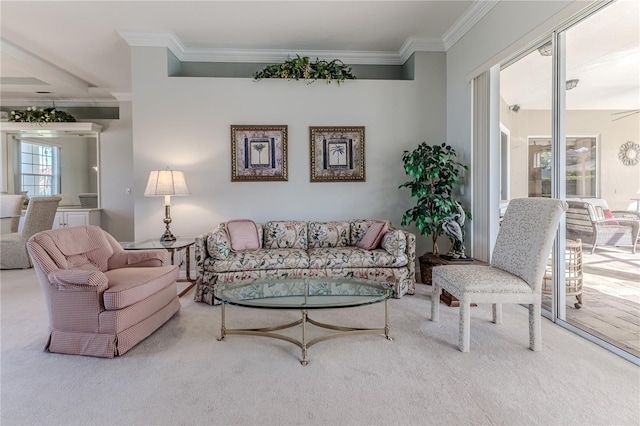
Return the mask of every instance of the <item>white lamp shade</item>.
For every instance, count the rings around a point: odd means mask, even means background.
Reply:
[[[161,170],[159,171],[151,171],[150,173],[148,182],[144,194],[146,196],[173,196],[188,195],[190,194],[183,171],[171,170]]]

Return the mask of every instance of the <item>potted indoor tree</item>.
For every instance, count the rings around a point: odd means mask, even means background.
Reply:
[[[405,226],[414,223],[422,236],[427,237],[431,234],[434,254],[439,254],[437,239],[443,232],[443,224],[446,219],[460,212],[461,206],[453,197],[454,188],[458,187],[461,173],[469,167],[456,161],[456,151],[450,146],[445,143],[438,145],[430,145],[423,141],[417,148],[410,152],[405,150],[402,157],[405,173],[413,179],[403,184],[398,188],[410,188],[411,196],[416,199],[416,205],[404,213],[401,224]],[[471,218],[470,213],[463,210],[466,218]]]

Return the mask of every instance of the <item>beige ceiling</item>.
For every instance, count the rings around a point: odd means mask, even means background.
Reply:
[[[18,105],[55,100],[60,104],[103,104],[131,97],[130,47],[121,34],[168,34],[185,49],[209,54],[221,51],[247,57],[259,52],[296,53],[343,58],[365,54],[369,57],[389,55],[398,57],[409,41],[414,41],[418,50],[446,50],[496,2],[482,1],[102,1],[0,1],[0,105]],[[566,94],[569,108],[593,108],[597,101],[600,109],[640,109],[640,19],[639,0],[620,0],[568,32],[567,41],[568,57],[567,78],[580,78],[579,87]],[[503,71],[501,93],[509,104],[518,104],[525,108],[546,108],[550,98],[550,57],[542,58],[535,52]]]
[[[0,2],[0,34],[2,38],[0,72],[2,79],[2,104],[12,99],[29,98],[57,99],[72,98],[98,101],[131,93],[130,48],[118,31],[151,32],[172,32],[186,48],[232,49],[305,51],[398,52],[410,37],[443,45],[443,36],[464,14],[474,1],[292,1],[282,2],[260,1],[253,2],[241,1],[112,1],[108,2],[86,1],[73,2],[51,1],[4,1]],[[47,84],[34,85],[35,80],[22,80],[18,78],[34,78]],[[49,91],[53,93],[38,95],[35,91]]]

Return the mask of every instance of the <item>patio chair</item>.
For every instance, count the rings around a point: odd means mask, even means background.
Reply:
[[[164,249],[157,250],[127,251],[108,233],[96,226],[80,226],[42,232],[31,237],[26,245],[46,300],[50,324],[49,336],[45,349],[51,352],[112,358],[125,353],[160,327],[178,312],[181,306],[177,294],[178,265],[162,266],[166,253]]]
[[[562,200],[542,198],[523,198],[511,200],[504,216],[492,255],[490,265],[445,265],[433,267],[432,274],[431,321],[439,321],[439,300],[443,288],[459,300],[459,349],[463,352],[469,352],[470,342],[470,308],[472,303],[491,303],[493,307],[493,323],[500,324],[502,320],[502,303],[527,304],[529,309],[529,340],[530,348],[535,351],[541,350],[541,285],[547,261],[561,216],[567,210],[567,204]]]
[[[630,246],[632,253],[636,253],[636,247],[640,231],[640,222],[634,212],[611,212],[612,217],[605,217],[599,218],[596,208],[591,202],[581,201],[568,201],[568,209],[566,215],[566,238],[574,240],[581,239],[582,241],[591,245],[591,254],[593,254],[598,246]]]
[[[32,197],[29,202],[25,216],[24,223],[21,232],[9,233],[0,235],[0,269],[26,269],[32,266],[27,251],[26,244],[28,239],[33,235],[44,230],[48,230],[52,228],[58,205],[61,198],[56,196],[50,197]]]

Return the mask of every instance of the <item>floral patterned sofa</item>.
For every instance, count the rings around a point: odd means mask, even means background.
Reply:
[[[353,277],[385,282],[393,286],[397,299],[406,294],[415,294],[415,262],[416,236],[403,230],[393,229],[387,220],[387,228],[377,248],[366,250],[356,246],[373,223],[380,221],[366,220],[326,222],[300,221],[271,221],[264,224],[256,224],[260,249],[243,252],[232,252],[225,222],[214,230],[196,237],[195,250],[197,277],[195,300],[211,304],[219,304],[213,297],[213,289],[216,284],[269,277],[290,277],[322,276]]]

